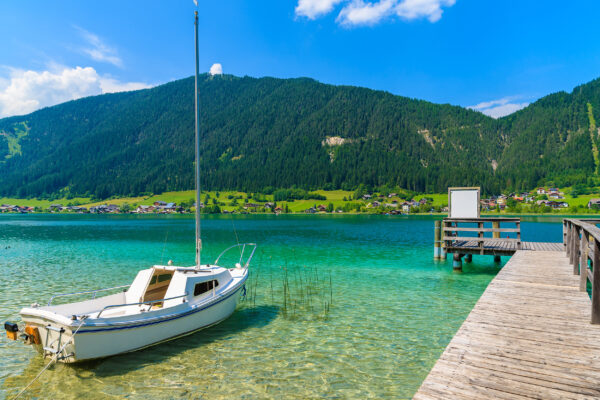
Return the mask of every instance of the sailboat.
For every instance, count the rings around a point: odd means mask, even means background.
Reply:
[[[196,10],[195,15],[195,43],[196,55],[195,88],[196,244],[196,262],[194,266],[182,267],[170,265],[158,265],[139,271],[130,285],[90,291],[53,295],[45,306],[34,305],[21,309],[20,313],[24,326],[9,322],[4,323],[8,338],[15,340],[21,339],[26,343],[32,345],[45,356],[64,363],[69,363],[98,358],[134,351],[186,335],[219,323],[229,317],[235,310],[239,299],[245,291],[245,283],[248,277],[248,268],[256,249],[256,243],[236,244],[224,250],[212,264],[201,264],[200,181],[199,95],[198,90],[199,60],[198,55],[198,14]],[[219,267],[219,262],[226,253],[237,248],[240,254],[239,261],[231,268]],[[76,295],[91,296],[88,300],[57,305],[53,304],[54,300]],[[98,297],[102,292],[111,294]]]

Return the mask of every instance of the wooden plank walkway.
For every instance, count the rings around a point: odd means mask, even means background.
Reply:
[[[511,255],[518,251],[516,242],[512,241],[484,240],[489,238],[483,239],[484,255]],[[481,248],[478,240],[471,240],[467,241],[456,241],[446,248],[447,253],[476,254],[481,254]],[[562,243],[532,242],[521,242],[521,250],[536,251],[563,251],[564,247]]]
[[[579,291],[579,276],[573,274],[573,268],[564,252],[548,251],[518,251],[491,282],[416,394],[413,399],[585,399],[600,398],[600,325],[591,325],[590,320],[591,308],[588,293]]]

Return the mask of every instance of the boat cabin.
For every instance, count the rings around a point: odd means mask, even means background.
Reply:
[[[220,291],[226,289],[233,282],[230,270],[219,267],[213,267],[200,269],[170,266],[156,266],[139,271],[135,279],[126,291],[79,302],[39,307],[39,310],[49,311],[66,317],[87,315],[91,318],[107,318],[118,317],[167,308],[187,303],[191,304],[202,301],[215,295]]]
[[[227,269],[217,267],[208,269],[185,268],[169,266],[156,266],[140,271],[127,292],[127,303],[142,303],[165,299],[165,301],[152,303],[153,308],[168,307],[188,301],[193,302],[205,297],[209,293],[213,294],[219,289],[225,286],[231,279],[231,275]]]

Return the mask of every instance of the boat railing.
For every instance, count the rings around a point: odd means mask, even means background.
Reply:
[[[120,307],[131,306],[149,304],[160,303],[165,301],[172,300],[180,298],[187,297],[188,293],[187,292],[182,295],[177,296],[173,297],[156,300],[134,303],[127,303],[111,305],[105,306],[98,314],[96,318],[100,318],[100,315],[105,311],[112,308],[118,308]]]
[[[62,294],[58,294],[51,297],[47,305],[50,306],[55,298],[60,297],[72,296],[76,295],[89,294],[93,294],[92,299],[95,299],[97,293],[100,292],[112,290],[117,289],[127,288],[131,285],[122,285],[124,286],[120,286],[114,287],[101,289],[86,291],[77,292]]]
[[[222,251],[213,264],[218,266],[218,262],[221,258],[221,257],[232,249],[241,247],[240,254],[239,264],[246,268],[248,267],[258,245],[254,243],[243,243],[239,244],[233,245],[226,249]],[[246,250],[246,246],[253,248],[248,258],[244,264],[243,262],[243,257]]]

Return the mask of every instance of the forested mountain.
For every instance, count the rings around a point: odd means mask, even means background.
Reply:
[[[504,152],[497,172],[505,187],[525,187],[530,188],[537,184],[551,179],[556,186],[566,186],[576,183],[587,183],[591,180],[597,180],[598,164],[597,150],[599,135],[594,116],[600,111],[600,78],[575,88],[572,93],[560,92],[546,96],[526,108],[499,120],[502,132],[508,132],[510,139]]]
[[[310,79],[283,79],[204,75],[200,78],[203,187],[213,189],[236,189],[258,192],[266,187],[338,188],[351,189],[362,183],[372,186],[390,185],[425,192],[442,192],[452,185],[479,185],[488,193],[508,189],[530,188],[545,181],[552,180],[570,184],[587,180],[597,169],[597,131],[593,116],[600,108],[600,80],[578,87],[571,94],[559,93],[548,96],[510,116],[497,120],[461,107],[435,104],[362,88],[322,84]],[[144,90],[90,97],[39,110],[29,115],[2,119],[0,125],[0,195],[26,197],[62,192],[100,197],[191,189],[194,181],[194,142],[193,77]]]

